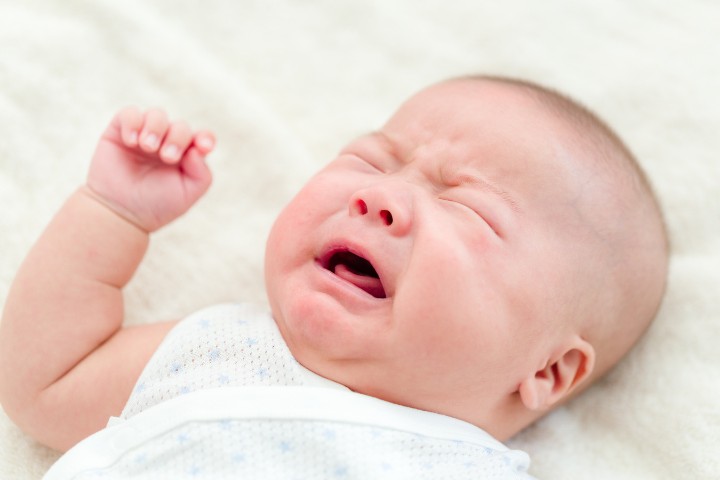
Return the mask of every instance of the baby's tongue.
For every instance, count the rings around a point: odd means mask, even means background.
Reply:
[[[377,298],[385,298],[386,296],[384,289],[381,282],[378,278],[363,275],[353,272],[344,264],[339,264],[334,268],[334,273],[338,276],[351,283]]]

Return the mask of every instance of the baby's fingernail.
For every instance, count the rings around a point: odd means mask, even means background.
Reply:
[[[202,137],[197,140],[197,145],[203,149],[204,150],[209,150],[213,149],[214,145],[214,141],[210,138],[206,137]]]
[[[144,143],[148,148],[155,149],[158,147],[159,142],[158,137],[154,134],[150,133],[152,134],[147,135],[144,140]]]
[[[179,150],[177,146],[173,145],[167,145],[167,146],[163,148],[163,152],[162,152],[164,157],[170,160],[177,160],[179,157]]]
[[[133,131],[128,134],[128,143],[131,145],[137,145],[138,137],[138,133],[135,131]]]

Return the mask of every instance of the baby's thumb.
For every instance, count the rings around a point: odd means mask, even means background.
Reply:
[[[205,160],[205,156],[197,147],[192,145],[183,158],[180,167],[187,180],[187,187],[194,197],[198,198],[207,191],[212,181],[212,174]]]

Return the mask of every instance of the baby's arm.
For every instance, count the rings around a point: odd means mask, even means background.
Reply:
[[[117,114],[103,135],[94,154],[86,184],[68,199],[29,253],[11,286],[0,328],[0,400],[7,413],[21,428],[41,442],[59,450],[65,450],[83,438],[104,427],[109,416],[119,414],[145,364],[174,322],[161,323],[133,327],[122,327],[124,316],[122,290],[134,273],[147,249],[149,234],[183,214],[205,193],[212,178],[203,158],[215,145],[211,132],[192,132],[184,122],[170,123],[162,111],[152,110],[144,114],[130,107]]]

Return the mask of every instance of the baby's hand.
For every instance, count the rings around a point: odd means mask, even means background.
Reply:
[[[208,131],[193,132],[185,122],[169,122],[165,112],[156,108],[144,113],[132,106],[118,112],[102,136],[92,159],[87,181],[90,193],[126,219],[148,232],[154,231],[185,213],[209,188],[211,181],[211,173],[203,159],[215,147],[214,135]]]

